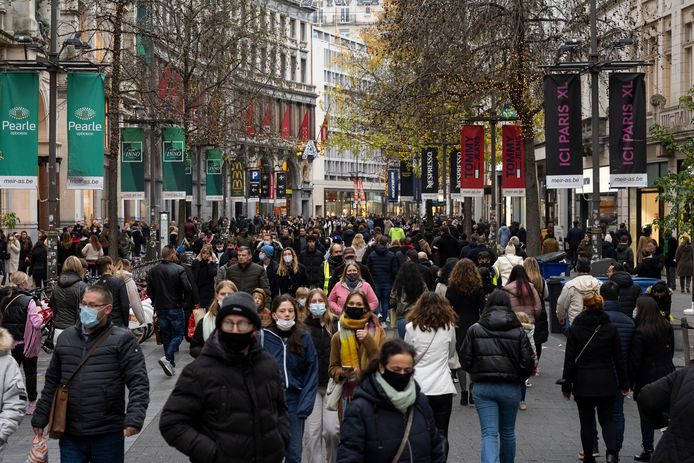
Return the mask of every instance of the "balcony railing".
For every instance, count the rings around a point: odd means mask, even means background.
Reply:
[[[686,131],[690,131],[694,130],[694,109],[679,107],[666,108],[656,114],[654,113],[649,114],[647,118],[647,124],[649,128],[655,123],[657,123],[664,128],[675,132]]]

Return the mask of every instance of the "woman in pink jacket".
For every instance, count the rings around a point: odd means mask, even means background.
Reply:
[[[379,303],[374,291],[368,282],[363,280],[359,267],[356,263],[351,263],[346,265],[344,271],[340,280],[333,288],[329,295],[328,300],[331,311],[337,315],[341,315],[345,303],[350,293],[358,290],[364,293],[367,299],[372,312],[377,308]]]
[[[530,319],[530,323],[534,324],[536,319],[539,319],[542,308],[540,298],[534,286],[530,281],[525,268],[521,265],[516,265],[513,268],[509,277],[508,283],[504,288],[510,298],[512,310],[517,313],[522,312],[526,313]]]

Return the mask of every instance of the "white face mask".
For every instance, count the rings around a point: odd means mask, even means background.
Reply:
[[[638,314],[638,310],[635,308],[632,313],[632,318],[635,319],[636,319]]]
[[[295,320],[289,320],[279,319],[275,321],[278,328],[279,329],[283,331],[288,331],[292,329],[292,328],[295,324]]]
[[[265,259],[266,255],[263,253],[259,253],[259,258],[261,261]]]
[[[299,298],[298,300],[297,298],[297,303],[302,307],[304,307],[306,302],[306,298]]]
[[[326,307],[324,303],[314,303],[309,305],[309,310],[314,317],[321,317],[326,311]]]
[[[293,256],[289,255],[285,255],[287,256],[283,256],[283,258],[284,262],[288,264],[292,263],[293,259]]]

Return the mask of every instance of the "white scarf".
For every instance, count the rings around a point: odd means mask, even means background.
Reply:
[[[216,329],[215,322],[216,316],[213,316],[208,312],[202,320],[203,338],[206,341],[214,330]]]

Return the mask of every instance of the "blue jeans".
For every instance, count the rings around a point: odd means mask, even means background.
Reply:
[[[475,383],[472,393],[479,418],[482,436],[481,443],[481,463],[513,463],[515,459],[516,444],[515,425],[521,394],[521,384],[501,383],[482,383]]]
[[[377,315],[381,315],[384,322],[387,318],[388,314],[390,293],[392,288],[392,283],[376,283],[375,286],[375,290],[376,296],[379,302],[379,306],[377,310]]]
[[[122,431],[120,432],[90,436],[81,436],[79,437],[66,435],[61,438],[59,442],[61,461],[63,463],[124,463],[124,437]]]
[[[406,331],[406,326],[408,322],[406,318],[400,318],[398,319],[397,320],[397,326],[398,334],[400,339],[404,339],[404,338]]]
[[[175,367],[174,356],[184,338],[185,318],[183,309],[157,309],[156,312],[159,322],[161,335],[166,359]]]
[[[305,422],[307,420],[298,418],[298,410],[300,395],[300,391],[292,390],[287,390],[286,393],[290,431],[290,437],[286,454],[285,463],[300,463],[302,454],[302,445]]]
[[[619,392],[615,397],[613,409],[613,420],[615,424],[616,438],[616,450],[617,452],[621,451],[625,428],[625,421],[623,408],[624,404],[624,396]],[[599,440],[597,428],[597,422],[594,415],[592,429],[593,437],[593,447],[597,449]]]

